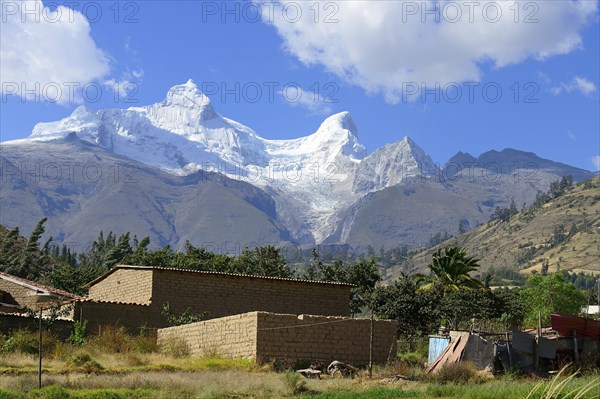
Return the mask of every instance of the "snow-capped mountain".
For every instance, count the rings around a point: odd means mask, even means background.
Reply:
[[[365,194],[398,184],[404,179],[435,171],[435,166],[431,158],[408,137],[400,142],[388,145],[367,156],[366,148],[359,142],[357,128],[348,112],[341,112],[326,119],[313,134],[291,140],[268,140],[261,137],[250,128],[220,115],[213,107],[209,98],[202,93],[193,81],[171,87],[164,101],[148,106],[125,109],[109,109],[92,112],[84,107],[78,107],[69,117],[57,122],[36,124],[29,138],[17,142],[58,139],[74,132],[82,139],[93,142],[112,152],[177,175],[186,175],[201,170],[219,172],[231,178],[248,182],[264,189],[275,197],[285,220],[292,225],[299,226],[293,232],[298,236],[308,236],[310,241],[320,242],[329,236],[339,221],[338,214]]]
[[[577,173],[580,180],[592,173],[539,158],[533,154],[512,150],[485,153],[479,160],[461,152],[452,158],[454,168],[440,170],[426,152],[408,137],[380,148],[369,154],[359,140],[357,128],[348,111],[329,116],[312,134],[291,140],[267,140],[250,128],[220,115],[208,99],[191,80],[184,84],[171,87],[163,101],[148,106],[92,111],[83,106],[61,121],[37,124],[28,138],[2,143],[2,161],[11,165],[1,172],[17,170],[20,162],[41,157],[40,149],[49,145],[48,162],[54,162],[61,157],[74,161],[82,150],[87,159],[128,159],[138,163],[149,185],[117,186],[92,189],[85,185],[60,184],[52,180],[43,185],[26,180],[0,192],[0,206],[24,207],[18,214],[2,212],[0,223],[19,226],[21,218],[32,219],[38,216],[63,215],[65,224],[74,223],[77,227],[63,228],[58,221],[54,237],[81,236],[90,222],[118,225],[121,231],[129,231],[132,225],[155,237],[159,243],[180,244],[183,239],[197,240],[196,234],[204,234],[204,238],[248,237],[250,233],[241,233],[238,221],[251,214],[260,229],[251,234],[255,243],[272,240],[300,244],[329,243],[350,243],[354,245],[396,245],[409,237],[423,239],[442,230],[453,232],[460,221],[467,220],[472,227],[487,219],[495,206],[506,204],[509,200],[529,201],[539,189],[545,190],[550,181],[560,175]],[[517,181],[513,178],[490,179],[488,169],[482,177],[467,181],[456,178],[462,167],[454,162],[471,161],[537,165],[536,181]],[[178,191],[194,194],[199,174],[208,172],[227,177],[224,181],[204,189],[202,198],[172,194]],[[125,198],[136,198],[126,219],[99,199],[106,197],[106,189],[115,195],[113,203],[124,204]],[[93,198],[93,205],[105,208],[101,223],[89,204]],[[232,194],[230,200],[218,202],[225,192]],[[451,184],[435,177],[451,177]],[[215,218],[214,206],[223,208]],[[214,208],[198,214],[208,204]],[[206,229],[198,231],[198,222]],[[150,170],[158,169],[156,177]]]

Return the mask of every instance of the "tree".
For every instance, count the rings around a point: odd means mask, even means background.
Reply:
[[[331,263],[323,264],[321,269],[321,273],[320,280],[327,281],[336,281],[341,282],[346,281],[347,277],[347,271],[344,266],[343,262],[340,260],[336,260]]]
[[[358,314],[364,307],[372,305],[373,293],[376,285],[381,279],[377,264],[374,258],[358,262],[349,266],[346,271],[345,282],[355,285],[351,290],[350,306],[352,314]]]
[[[130,233],[128,232],[119,236],[118,244],[111,249],[106,255],[104,259],[104,266],[109,269],[124,259],[129,255],[133,253],[133,250],[130,244]]]
[[[374,296],[374,309],[378,317],[397,320],[397,327],[399,335],[410,340],[415,337],[433,332],[437,329],[439,321],[439,305],[441,298],[439,291],[426,291],[418,290],[418,286],[415,279],[403,274],[401,277],[392,284],[388,286],[377,287]]]
[[[492,215],[490,220],[499,220],[504,222],[508,222],[514,216],[519,213],[515,202],[512,200],[509,207],[500,208],[502,207],[496,207],[493,215]]]
[[[567,235],[565,231],[564,225],[560,224],[561,225],[556,225],[554,228],[553,233],[549,240],[549,245],[550,243],[551,247],[557,246],[564,242],[567,238]]]
[[[539,275],[533,275],[528,278],[523,289],[521,291],[521,298],[526,308],[525,321],[525,325],[529,327],[535,327],[538,323],[538,314],[541,314],[542,323],[547,326],[550,320],[550,313],[555,312],[579,315],[582,307],[586,305],[587,301],[587,296],[585,292],[578,289],[573,283],[568,282],[563,272],[557,272],[546,276]]]
[[[442,293],[447,293],[453,291],[464,289],[477,289],[484,288],[483,284],[468,274],[479,269],[479,259],[467,256],[467,249],[453,246],[448,246],[443,249],[440,249],[433,254],[431,263],[427,265],[430,271],[430,277],[421,279],[425,284],[419,288],[425,290],[440,289]]]
[[[550,260],[546,259],[542,262],[541,271],[540,269],[540,274],[543,276],[547,275],[549,270],[549,261]]]
[[[501,326],[500,329],[509,330],[519,329],[523,326],[526,310],[525,306],[521,298],[520,289],[499,289],[492,291],[497,298],[501,308],[502,312],[500,319]]]
[[[235,272],[246,274],[289,278],[292,274],[285,260],[281,254],[279,249],[272,246],[266,246],[262,247],[256,247],[252,249],[244,248],[241,254],[235,262]]]
[[[56,268],[52,271],[44,275],[41,279],[44,282],[56,288],[80,295],[84,295],[87,294],[87,290],[84,286],[96,278],[104,273],[107,270],[101,266],[84,264],[80,265],[71,265],[65,262],[64,264]]]
[[[41,249],[39,241],[45,230],[44,225],[48,218],[43,218],[37,223],[28,240],[25,241],[19,234],[19,228],[11,229],[5,236],[0,246],[0,268],[6,272],[13,275],[33,280],[38,279],[45,272],[50,271],[53,267],[53,263],[50,254],[50,245],[52,238],[48,239]]]
[[[321,276],[321,270],[323,266],[323,262],[320,260],[319,255],[316,248],[312,248],[311,259],[308,264],[306,272],[304,278],[311,280],[319,280]]]
[[[568,175],[563,177],[559,180],[551,182],[550,187],[548,192],[549,196],[553,199],[558,197],[562,195],[568,188],[572,187],[574,180],[572,176]]]
[[[188,307],[183,313],[179,314],[175,313],[171,310],[170,303],[168,302],[162,305],[161,314],[166,320],[169,326],[178,326],[197,322],[202,321],[207,319],[209,315],[209,312],[204,312],[196,314]]]
[[[18,271],[20,263],[20,255],[22,250],[20,240],[19,228],[15,227],[6,233],[6,234],[0,243],[0,270],[4,271],[11,274],[16,274],[13,272]]]
[[[466,290],[462,289],[448,292],[440,303],[439,312],[442,319],[446,321],[446,325],[452,329],[456,329],[460,328],[465,329],[469,328],[473,320],[479,323],[491,324],[501,317],[504,311],[503,305],[493,291],[485,289],[472,289]]]

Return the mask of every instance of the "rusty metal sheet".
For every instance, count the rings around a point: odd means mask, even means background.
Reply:
[[[559,336],[572,337],[574,330],[578,337],[600,338],[600,321],[593,320],[571,315],[555,313],[551,313],[551,322],[553,330],[557,331]]]

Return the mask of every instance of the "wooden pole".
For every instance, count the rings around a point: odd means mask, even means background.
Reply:
[[[600,320],[600,278],[599,276],[597,281],[598,295],[598,306],[597,319]]]
[[[368,371],[370,380],[372,378],[372,374],[373,346],[374,325],[374,316],[373,309],[371,309],[370,326],[370,332],[369,353],[369,371]]]
[[[541,312],[538,312],[538,325],[537,332],[534,345],[534,363],[535,371],[539,371],[539,343],[541,335]]]
[[[38,357],[39,361],[38,366],[38,388],[41,389],[42,387],[42,307],[40,304],[39,313],[39,321],[38,325],[39,329],[38,350]]]
[[[573,330],[572,336],[573,334],[574,350],[574,359],[576,364],[579,364],[579,354],[578,347],[576,330]]]
[[[512,370],[513,365],[512,362],[512,356],[510,346],[509,338],[509,334],[508,331],[505,335],[506,339],[507,350],[509,359],[509,366]]]

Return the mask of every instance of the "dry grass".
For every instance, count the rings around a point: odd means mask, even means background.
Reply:
[[[437,377],[424,376],[421,367],[413,362],[401,361],[385,367],[374,367],[374,379],[369,379],[364,369],[351,379],[331,378],[325,376],[320,380],[305,380],[292,373],[277,373],[270,365],[258,366],[250,359],[224,359],[213,355],[201,358],[186,356],[171,352],[159,352],[142,339],[136,343],[137,337],[129,337],[123,342],[114,342],[123,338],[118,333],[102,338],[97,338],[80,347],[58,343],[45,354],[43,379],[46,390],[37,391],[37,356],[18,351],[0,353],[0,398],[30,398],[93,399],[97,398],[128,399],[154,398],[158,399],[191,398],[276,398],[296,396],[311,398],[347,399],[408,397],[413,398],[477,398],[500,399],[526,396],[537,385],[534,380],[481,379],[481,375],[467,363],[445,368]],[[580,398],[598,398],[597,375],[569,380],[569,389],[591,386],[591,390]],[[113,352],[103,352],[102,348],[112,348]],[[409,378],[395,378],[401,375]]]
[[[288,394],[282,376],[276,373],[260,373],[236,370],[209,371],[199,372],[133,372],[125,374],[71,374],[46,376],[43,381],[47,385],[59,385],[69,389],[83,390],[100,389],[144,389],[177,393],[177,397],[198,397],[247,395],[252,394],[261,397],[280,397]],[[29,391],[37,386],[36,375],[26,375],[24,376],[3,376],[0,388],[17,391]]]
[[[66,389],[73,393],[72,398],[154,398],[158,399],[189,398],[272,398],[293,397],[291,386],[286,380],[286,374],[259,370],[222,369],[189,372],[175,371],[158,371],[94,374],[76,373],[44,375],[44,384]],[[497,379],[476,384],[435,383],[423,381],[392,381],[382,378],[394,373],[396,369],[381,368],[376,371],[375,379],[369,380],[363,372],[353,379],[343,379],[301,380],[307,384],[300,390],[295,391],[303,397],[315,399],[410,398],[504,399],[509,398],[525,398],[536,386],[537,381],[532,379],[516,380]],[[35,374],[30,373],[22,375],[3,375],[0,381],[0,398],[4,389],[14,392],[29,392],[18,398],[54,398],[58,396],[38,395],[34,389],[37,383]],[[600,392],[593,385],[599,383],[596,377],[569,379],[569,392],[593,387],[579,399],[594,399],[600,397]],[[552,383],[541,381],[540,390]],[[567,399],[567,396],[550,396],[553,398]],[[115,391],[122,392],[121,396],[112,395]],[[96,396],[87,394],[96,392]]]

